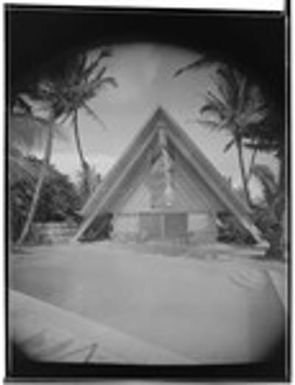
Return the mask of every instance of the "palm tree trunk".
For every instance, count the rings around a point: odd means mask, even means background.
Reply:
[[[248,173],[246,181],[248,187],[248,184],[250,180],[253,173],[253,170],[255,163],[256,158],[258,153],[258,149],[256,148],[255,148],[252,153],[250,161],[249,170],[248,168]]]
[[[238,154],[239,165],[241,173],[242,182],[245,195],[247,203],[251,208],[252,204],[248,188],[246,171],[243,154],[242,143],[241,139],[240,138],[236,138],[236,143]]]
[[[86,198],[88,198],[91,192],[90,183],[90,170],[89,165],[84,156],[82,148],[80,136],[78,126],[78,112],[76,111],[75,110],[73,118],[74,134],[77,150],[81,165],[83,174],[85,192]]]
[[[28,215],[24,226],[21,234],[17,242],[18,246],[19,245],[23,244],[27,237],[30,229],[36,212],[37,206],[40,196],[43,183],[47,173],[51,155],[52,151],[53,129],[52,123],[48,128],[48,136],[46,142],[45,152],[40,172],[36,186]]]

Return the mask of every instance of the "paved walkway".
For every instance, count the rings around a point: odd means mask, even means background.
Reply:
[[[10,319],[11,323],[10,336],[25,352],[29,353],[31,357],[40,361],[61,362],[112,363],[135,364],[193,364],[189,359],[164,349],[154,344],[149,344],[131,336],[120,332],[114,329],[90,320],[75,313],[63,310],[57,307],[15,291],[9,291],[10,305]]]
[[[279,336],[283,328],[284,318],[283,305],[268,269],[259,264],[240,259],[200,260],[183,256],[171,258],[161,255],[138,253],[129,248],[120,248],[116,245],[94,243],[51,247],[31,248],[26,254],[13,256],[10,271],[10,284],[13,289],[80,316],[97,325],[106,325],[112,330],[131,337],[157,351],[164,351],[180,360],[186,360],[197,363],[239,363],[252,362],[262,357]],[[87,355],[94,356],[90,347],[98,341],[91,339]],[[278,269],[273,270],[284,282],[284,274]],[[126,358],[130,359],[128,353],[130,344],[126,342]]]

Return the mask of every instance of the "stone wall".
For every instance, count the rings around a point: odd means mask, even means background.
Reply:
[[[34,223],[32,226],[30,241],[33,243],[40,244],[63,243],[68,242],[75,234],[78,229],[78,225],[74,223],[62,222],[49,222],[47,223]]]

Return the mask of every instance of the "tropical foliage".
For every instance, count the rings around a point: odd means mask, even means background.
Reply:
[[[69,181],[68,177],[57,171],[53,166],[49,166],[48,172],[45,178],[37,205],[36,214],[34,218],[36,222],[63,221],[71,218],[74,219],[77,217],[76,212],[80,205],[80,200],[78,194],[74,185]],[[10,228],[12,240],[17,240],[21,232],[29,212],[32,199],[40,170],[43,162],[36,158],[30,157],[23,157],[22,162],[30,172],[29,176],[21,171],[14,167],[10,169],[9,177],[10,187],[9,201],[10,209]]]
[[[217,225],[218,227],[218,241],[226,243],[232,243],[242,245],[253,245],[255,242],[252,235],[246,230],[241,227],[238,223],[237,219],[231,214],[227,212],[220,212],[218,215]]]
[[[254,213],[254,220],[264,236],[270,244],[270,247],[267,255],[275,258],[282,258],[285,250],[285,236],[286,229],[284,225],[285,194],[283,190],[281,190],[280,186],[273,172],[265,165],[256,165],[253,170],[253,175],[258,180],[262,187],[263,197],[259,203],[255,206]]]
[[[238,159],[244,191],[248,204],[251,205],[251,199],[248,186],[248,183],[259,147],[253,135],[259,126],[266,118],[268,111],[265,101],[258,86],[254,85],[243,75],[237,70],[226,65],[222,65],[216,69],[216,84],[217,92],[208,91],[205,104],[200,109],[201,114],[205,114],[210,115],[211,119],[202,121],[202,122],[211,127],[218,130],[224,130],[230,133],[231,138],[224,149],[225,152],[229,151],[234,145],[237,149]],[[253,152],[249,170],[246,169],[244,154],[244,142],[248,142],[248,147],[252,146]]]

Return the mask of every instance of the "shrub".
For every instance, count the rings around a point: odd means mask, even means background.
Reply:
[[[79,207],[79,197],[74,186],[69,180],[67,176],[59,172],[51,165],[43,185],[34,220],[37,222],[62,221],[72,218],[76,219],[77,216],[76,211]],[[35,185],[37,180],[37,176],[42,162],[35,158],[26,158],[26,161],[30,163],[35,169],[35,176],[29,177],[23,173],[18,173],[17,178],[13,169],[9,170],[10,175],[9,182],[9,209],[10,231],[10,237],[14,242],[19,236],[27,216],[33,195]]]

